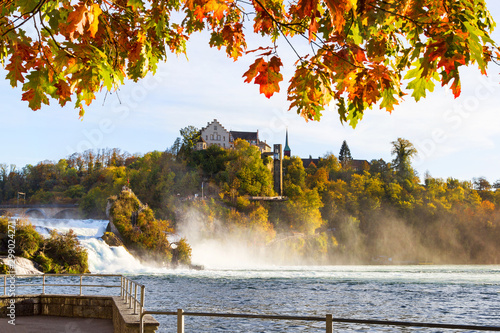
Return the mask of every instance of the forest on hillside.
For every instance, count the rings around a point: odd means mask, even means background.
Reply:
[[[118,149],[89,150],[55,162],[46,161],[20,168],[0,164],[0,204],[17,203],[17,192],[26,193],[26,203],[77,203],[84,218],[104,218],[108,197],[119,194],[124,185],[130,187],[141,201],[152,209],[156,218],[168,221],[169,225],[198,239],[232,239],[256,249],[277,263],[305,264],[388,263],[472,263],[481,264],[500,263],[500,193],[497,182],[492,185],[484,178],[468,181],[434,178],[429,175],[419,178],[411,164],[411,158],[417,153],[411,142],[400,138],[392,143],[393,161],[373,160],[363,168],[354,169],[348,147],[337,157],[329,153],[305,168],[301,159],[295,156],[283,160],[283,190],[288,200],[283,202],[252,201],[251,196],[273,196],[271,158],[263,158],[257,148],[244,141],[238,140],[234,149],[228,150],[215,146],[195,152],[193,135],[186,135],[164,152],[155,151],[140,155],[131,155]],[[188,239],[191,245],[198,240]]]

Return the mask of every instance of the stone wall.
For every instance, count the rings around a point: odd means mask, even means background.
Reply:
[[[33,316],[37,315],[88,318],[109,319],[113,321],[114,329],[114,333],[136,333],[140,331],[139,318],[139,314],[133,314],[133,306],[131,309],[129,304],[125,304],[121,297],[103,296],[54,295],[24,295],[14,297],[15,303],[15,311],[16,317],[21,316]],[[145,315],[145,333],[153,333],[158,328],[159,324],[151,315]],[[7,296],[0,296],[0,316],[6,317],[9,312],[8,306],[11,304],[11,297]]]

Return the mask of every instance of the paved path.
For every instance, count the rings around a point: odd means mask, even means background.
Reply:
[[[79,318],[48,316],[26,316],[24,317],[17,317],[15,320],[15,326],[8,323],[9,318],[0,318],[0,332],[3,333],[113,333],[113,325],[111,320],[105,319]]]

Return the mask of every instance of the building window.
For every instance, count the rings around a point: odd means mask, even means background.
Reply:
[[[223,141],[225,141],[225,136],[223,136]]]
[[[217,130],[217,125],[214,125],[214,130]]]
[[[212,140],[214,139],[214,135],[212,134],[210,137],[211,141]]]
[[[206,140],[208,140],[208,135],[206,135]]]
[[[219,141],[221,140],[221,136],[219,134],[217,137],[218,142]]]

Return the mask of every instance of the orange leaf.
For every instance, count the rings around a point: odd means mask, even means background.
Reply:
[[[72,41],[74,38],[74,33],[77,32],[83,36],[84,31],[84,27],[87,22],[87,18],[86,14],[88,11],[85,5],[82,4],[75,7],[75,10],[69,13],[68,18],[68,23],[66,31],[69,35],[69,36]]]
[[[367,61],[364,50],[358,47],[357,46],[355,51],[354,51],[356,60],[359,64],[360,63]]]
[[[201,6],[197,6],[194,12],[194,16],[195,15],[197,20],[202,21],[206,16],[205,10]]]
[[[57,88],[57,94],[59,97],[59,103],[62,107],[63,106],[65,105],[67,101],[71,100],[71,89],[67,82],[63,80],[59,80],[57,84],[53,85]]]
[[[89,24],[90,24],[89,29],[90,34],[92,38],[94,38],[98,30],[98,26],[99,22],[98,18],[102,11],[99,5],[94,3],[91,7],[91,11],[88,16]]]
[[[315,18],[312,18],[309,27],[309,42],[310,42],[317,39],[316,38],[315,34],[318,30],[318,23]]]
[[[218,0],[209,0],[205,5],[205,11],[208,12],[213,12],[213,16],[218,20],[220,20],[225,17],[224,16],[224,12],[228,9],[228,7],[225,3],[217,1]]]
[[[296,6],[296,12],[299,18],[303,18],[307,16],[314,16],[311,14],[317,10],[318,0],[299,0]]]
[[[275,92],[280,92],[279,82],[283,81],[283,76],[279,73],[279,69],[282,65],[281,61],[277,56],[273,56],[270,62],[266,63],[261,57],[261,61],[258,66],[259,70],[258,74],[255,78],[255,84],[259,84],[260,88],[259,91],[263,94],[269,99]],[[247,82],[248,79],[244,81]]]
[[[5,78],[10,79],[11,86],[16,87],[18,81],[22,83],[24,83],[25,80],[23,75],[26,71],[25,67],[23,65],[23,58],[16,54],[13,54],[10,59],[10,63],[6,65],[5,69],[9,72]]]
[[[263,58],[258,58],[250,67],[248,71],[247,71],[242,75],[247,77],[244,82],[249,83],[261,72],[263,68],[267,67],[267,64]]]
[[[452,83],[451,88],[455,98],[458,98],[460,96],[461,92],[461,86],[460,82],[458,78],[455,78],[453,84]]]

